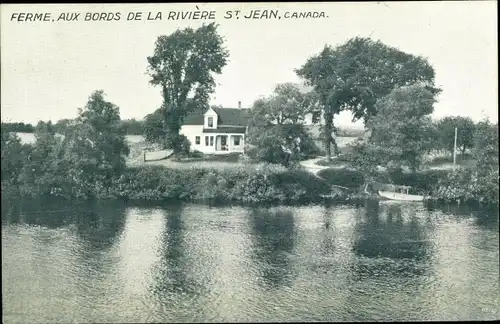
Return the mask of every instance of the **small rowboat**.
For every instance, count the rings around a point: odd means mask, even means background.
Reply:
[[[378,191],[378,194],[382,197],[390,200],[405,201],[414,202],[418,202],[422,201],[427,197],[425,197],[421,195],[417,195],[409,194],[409,189],[412,187],[404,186],[398,186],[401,190],[401,192],[389,191]]]

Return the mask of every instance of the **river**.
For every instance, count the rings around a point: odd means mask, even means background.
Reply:
[[[243,322],[274,321],[371,321],[478,320],[499,319],[499,240],[498,217],[478,212],[442,208],[428,209],[419,204],[369,203],[360,206],[256,207],[228,206],[224,207],[193,204],[156,206],[136,206],[108,202],[69,205],[55,202],[36,204],[11,202],[2,205],[2,281],[3,315],[4,323],[147,322]]]

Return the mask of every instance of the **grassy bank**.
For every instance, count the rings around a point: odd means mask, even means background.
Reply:
[[[306,171],[279,169],[267,166],[257,169],[247,169],[243,168],[222,170],[203,168],[177,169],[151,165],[145,165],[137,167],[127,167],[120,177],[113,179],[110,185],[103,185],[98,183],[86,185],[86,197],[73,197],[70,190],[73,185],[67,183],[61,184],[54,180],[49,187],[45,182],[43,189],[34,184],[30,187],[34,196],[58,196],[69,199],[78,198],[117,199],[154,201],[171,200],[194,201],[231,201],[243,203],[278,203],[313,202],[321,200],[322,195],[330,195],[330,186],[323,180]],[[30,192],[22,193],[29,196]],[[11,190],[16,188],[11,186]]]
[[[289,170],[279,171],[272,168],[264,168],[260,170],[250,169],[235,169],[221,170],[198,168],[186,169],[181,172],[177,169],[171,169],[158,166],[145,166],[137,168],[128,168],[124,174],[105,192],[99,195],[128,199],[151,200],[158,200],[171,199],[193,201],[205,200],[226,201],[235,201],[247,203],[264,202],[278,202],[311,201],[317,200],[321,195],[330,193],[330,188],[326,182],[305,171],[295,170]]]

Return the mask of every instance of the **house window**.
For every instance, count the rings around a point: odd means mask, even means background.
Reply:
[[[213,128],[213,117],[208,117],[208,126],[209,128]]]
[[[213,146],[214,144],[214,136],[210,136],[210,146]]]
[[[205,136],[205,146],[209,146],[209,136]]]
[[[200,137],[201,136],[196,136],[195,139],[195,144],[198,145],[199,145],[201,140]]]
[[[241,138],[240,136],[236,136],[234,139],[234,144],[235,146],[239,146],[240,144],[240,138]]]

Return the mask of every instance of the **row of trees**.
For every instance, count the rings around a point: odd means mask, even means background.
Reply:
[[[476,124],[470,117],[454,116],[448,116],[450,117],[445,117],[433,123],[429,130],[429,133],[433,140],[430,149],[446,151],[452,153],[453,153],[454,146],[455,128],[457,128],[457,149],[463,154],[474,147],[474,136],[477,130],[481,128],[482,122]]]
[[[121,125],[124,129],[125,134],[130,135],[143,135],[145,131],[145,122],[141,120],[131,119],[126,120],[120,120]],[[1,126],[4,130],[8,132],[29,133],[34,133],[36,127],[29,123],[18,123],[2,122]],[[54,123],[51,121],[44,122],[43,120],[38,123],[46,124],[54,130],[57,134],[63,134],[67,131],[68,127],[74,120],[70,119],[62,119]]]
[[[2,122],[1,126],[4,131],[9,132],[16,132],[29,133],[33,133],[34,130],[34,126],[32,124],[19,122],[14,123],[6,122]]]

